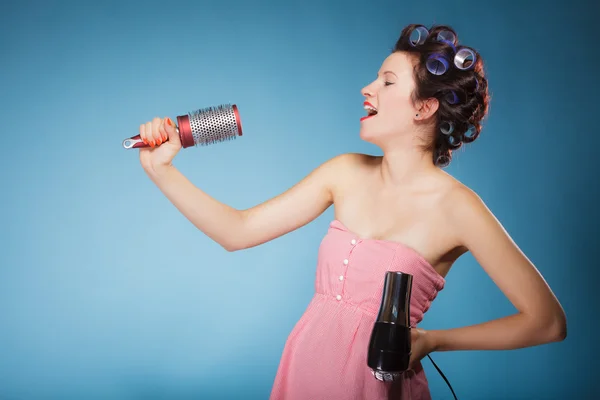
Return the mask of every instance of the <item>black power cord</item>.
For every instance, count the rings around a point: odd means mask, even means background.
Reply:
[[[458,400],[456,395],[453,389],[448,380],[443,373],[439,367],[438,367],[429,354],[428,353],[428,357],[436,369],[440,374],[449,387],[453,395],[455,400]]]

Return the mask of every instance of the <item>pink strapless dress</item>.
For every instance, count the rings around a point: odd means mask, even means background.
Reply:
[[[368,344],[380,304],[386,271],[402,271],[413,275],[410,316],[412,327],[417,326],[439,291],[443,289],[445,281],[423,257],[414,250],[398,242],[361,238],[349,230],[339,220],[333,220],[319,248],[314,297],[287,339],[271,392],[270,400],[431,400],[427,379],[421,365],[405,374],[404,379],[392,383],[376,381],[367,363]]]

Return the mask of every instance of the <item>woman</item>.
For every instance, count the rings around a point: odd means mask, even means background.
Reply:
[[[334,204],[336,214],[319,248],[315,296],[288,338],[271,394],[271,400],[336,400],[431,399],[420,359],[433,351],[513,349],[563,340],[566,335],[566,318],[561,306],[535,267],[513,242],[500,224],[476,194],[440,169],[451,161],[452,151],[466,142],[474,142],[481,130],[481,122],[487,112],[489,97],[481,58],[477,52],[461,51],[454,31],[445,25],[428,29],[412,24],[403,30],[393,52],[384,60],[376,79],[362,90],[368,115],[361,120],[360,138],[381,147],[384,155],[342,154],[322,164],[293,187],[276,197],[249,209],[238,210],[219,202],[191,184],[171,163],[181,146],[170,118],[155,119],[140,126],[140,135],[151,147],[140,150],[141,163],[148,175],[164,194],[196,227],[229,251],[241,250],[264,243],[306,225]],[[376,381],[366,363],[368,341],[379,305],[385,272],[393,269],[414,275],[410,322],[415,328],[445,282],[445,277],[455,261],[468,250],[518,310],[514,315],[472,326],[446,330],[413,329],[411,367],[403,380],[392,383]]]

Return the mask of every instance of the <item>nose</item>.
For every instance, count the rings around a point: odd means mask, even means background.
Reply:
[[[374,90],[373,83],[374,85],[373,81],[372,83],[366,86],[361,90],[361,94],[365,97],[373,97],[374,95]]]

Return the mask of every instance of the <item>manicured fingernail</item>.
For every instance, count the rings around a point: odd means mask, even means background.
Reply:
[[[143,140],[144,144],[148,145],[148,142],[146,138],[141,139]]]
[[[157,145],[163,144],[162,143],[162,138],[158,138],[157,141]]]
[[[168,117],[167,116],[166,122],[171,126],[173,126],[173,124],[170,118]]]
[[[150,145],[151,147],[155,147],[155,143],[154,140],[150,140]]]

